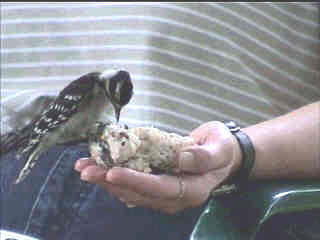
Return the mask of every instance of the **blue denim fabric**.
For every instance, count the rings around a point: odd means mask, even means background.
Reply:
[[[189,209],[176,215],[168,215],[145,208],[128,208],[105,190],[96,185],[80,181],[79,173],[73,170],[74,164],[77,159],[88,156],[88,148],[85,144],[74,146],[57,146],[42,155],[30,175],[19,185],[12,184],[24,164],[24,159],[17,160],[14,152],[7,154],[0,159],[1,179],[1,228],[48,240],[55,239],[65,240],[112,239],[162,239],[187,240],[196,222],[204,207]]]

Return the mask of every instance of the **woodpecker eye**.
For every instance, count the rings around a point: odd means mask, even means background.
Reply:
[[[129,78],[129,80],[125,80],[122,86],[121,85],[120,94],[120,105],[124,106],[124,105],[128,104],[133,94],[133,87],[132,83]]]

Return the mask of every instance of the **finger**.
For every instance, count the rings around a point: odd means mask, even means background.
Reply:
[[[201,125],[197,128],[193,130],[190,134],[190,136],[196,140],[198,144],[202,144],[201,143],[204,139],[203,140],[204,136],[214,135],[216,129],[219,124],[219,122],[215,121],[211,121],[213,122],[208,122]]]
[[[229,131],[227,127],[221,122],[217,121],[211,121],[213,122],[208,122],[203,124],[191,132],[190,135],[195,141],[196,143],[200,145],[205,144],[209,142],[214,142],[216,139],[222,137],[220,136],[225,136],[225,133],[229,133]]]
[[[96,165],[90,165],[82,169],[80,177],[82,180],[87,181],[93,183],[98,183],[105,182],[107,171],[104,169]]]
[[[74,168],[75,170],[81,172],[79,171],[83,171],[81,170],[87,167],[87,166],[95,164],[95,162],[89,158],[81,158],[77,160],[74,166]]]
[[[167,208],[165,201],[158,199],[150,199],[147,195],[142,195],[126,188],[112,184],[106,181],[106,177],[107,171],[98,166],[89,166],[82,170],[81,177],[83,180],[98,184],[106,189],[115,196],[119,198],[119,200],[127,204],[131,205],[149,207],[155,209]]]
[[[182,203],[180,201],[174,200],[169,200],[158,198],[151,198],[144,196],[141,195],[128,189],[125,189],[115,185],[109,185],[107,188],[109,192],[110,192],[117,197],[118,197],[121,202],[125,203],[128,207],[133,206],[139,206],[144,207],[151,208],[155,210],[160,210],[164,212],[172,214],[177,212],[185,208],[186,206]]]
[[[127,183],[119,185],[113,184],[105,185],[106,188],[124,202],[134,205],[139,206],[149,207],[153,209],[159,209],[167,213],[174,213],[188,207],[193,207],[201,205],[209,196],[211,189],[216,185],[216,181],[210,174],[189,176],[183,176],[182,180],[184,184],[184,193],[181,199],[179,196],[181,190],[181,186],[177,177],[171,176],[173,181],[172,183],[175,189],[167,191],[169,187],[163,180],[158,188],[157,184],[149,184],[149,182],[153,180],[151,179],[143,184],[136,184],[139,182],[131,180],[128,182],[133,184],[133,186]],[[119,174],[120,179],[126,178],[124,172],[120,173],[122,169],[113,168],[114,175]],[[163,176],[158,176],[160,180],[162,180],[167,176],[161,175]],[[127,168],[122,170],[128,170]]]
[[[107,176],[107,180],[112,183],[125,188],[131,189],[136,192],[144,196],[147,196],[152,198],[173,199],[177,197],[179,193],[179,187],[180,189],[179,182],[177,177],[165,175],[156,175],[139,172],[135,171],[131,169],[115,167],[108,171]]]
[[[116,196],[119,200],[127,204],[132,205],[139,206],[150,207],[151,205],[152,200],[145,196],[143,196],[129,189],[112,184],[107,184],[105,186],[109,192]]]
[[[190,133],[190,136],[194,139],[196,143],[200,145],[202,144],[204,140],[203,137],[209,134],[206,133],[209,131],[210,131],[210,126],[209,128],[210,124],[209,123],[205,123],[201,125],[195,129]]]

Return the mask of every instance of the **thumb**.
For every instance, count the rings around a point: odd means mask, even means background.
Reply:
[[[221,164],[217,161],[215,161],[216,150],[216,146],[213,144],[205,144],[203,145],[197,145],[183,149],[179,154],[178,157],[178,166],[180,171],[190,173],[195,173],[200,174],[205,173],[213,169],[219,168]]]

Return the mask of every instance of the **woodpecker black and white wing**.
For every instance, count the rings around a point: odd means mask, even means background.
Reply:
[[[78,111],[85,98],[89,98],[92,93],[92,89],[96,83],[96,78],[100,73],[89,73],[70,83],[67,87],[62,90],[54,102],[52,102],[42,114],[38,120],[34,122],[29,137],[28,144],[18,151],[18,156],[26,156],[27,160],[25,166],[21,171],[16,182],[17,183],[21,182],[29,173],[35,164],[39,156],[45,149],[39,146],[44,136],[48,136],[58,128],[68,122]]]
[[[53,130],[69,120],[75,113],[77,113],[82,102],[83,98],[88,97],[91,93],[91,91],[94,86],[94,78],[98,76],[99,73],[89,73],[72,82],[60,92],[56,100],[49,105],[38,120],[34,122],[30,134],[28,146],[27,146],[19,153],[28,155],[28,153],[33,151],[38,144],[42,137]]]

